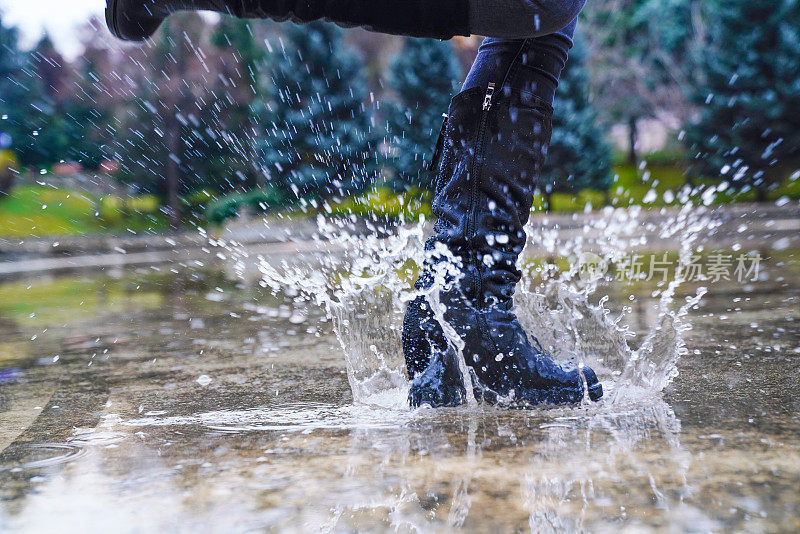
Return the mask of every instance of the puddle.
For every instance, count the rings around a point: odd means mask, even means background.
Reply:
[[[17,459],[18,464],[4,465],[0,465],[0,471],[4,470],[14,472],[29,469],[36,469],[60,465],[80,458],[86,455],[87,451],[85,448],[70,444],[62,443],[43,443],[39,444],[31,444],[27,446],[22,454]]]
[[[405,404],[405,392],[400,392],[397,396],[395,409],[383,409],[376,406],[354,405],[337,406],[321,403],[283,404],[270,408],[263,407],[236,411],[229,410],[206,412],[189,416],[154,416],[120,421],[121,425],[141,428],[154,426],[161,427],[201,426],[206,428],[230,433],[252,431],[297,431],[306,432],[322,429],[339,429],[344,430],[361,429],[398,428],[416,416],[399,403]]]
[[[555,311],[545,318],[576,326],[560,339],[562,354],[599,364],[608,392],[603,402],[572,407],[508,410],[476,404],[453,409],[408,411],[393,300],[373,290],[341,295],[353,310],[333,317],[306,292],[287,290],[273,296],[267,288],[227,280],[217,271],[182,271],[165,275],[137,269],[115,277],[90,276],[52,281],[63,299],[47,300],[37,312],[15,307],[11,297],[26,294],[21,286],[2,286],[7,299],[0,303],[0,361],[13,379],[0,383],[0,466],[0,523],[5,531],[36,531],[57,520],[67,531],[138,530],[196,532],[215,522],[232,531],[514,531],[725,530],[768,531],[800,529],[800,305],[800,275],[795,252],[785,249],[768,256],[761,279],[748,284],[726,281],[681,285],[664,305],[665,285],[607,283],[598,290],[609,299],[541,291],[540,279],[529,279],[531,291],[521,299],[526,326],[546,337],[546,322],[533,314],[541,305]],[[50,281],[26,282],[45,296]],[[84,311],[69,313],[83,301],[93,304]],[[142,290],[148,298],[127,297]],[[702,285],[708,290],[694,301]]]

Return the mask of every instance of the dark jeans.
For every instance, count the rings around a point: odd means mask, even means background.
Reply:
[[[577,17],[565,27],[551,34],[527,38],[508,38],[486,37],[480,47],[477,56],[463,85],[462,90],[467,90],[476,87],[485,87],[492,82],[508,91],[511,87],[529,92],[552,104],[560,73],[567,59],[576,25]],[[518,68],[533,70],[526,76],[516,76],[512,79],[507,79],[508,73],[512,71],[512,65]]]
[[[508,39],[538,37],[560,32],[576,19],[586,0],[469,0],[469,24],[471,33],[479,35]]]

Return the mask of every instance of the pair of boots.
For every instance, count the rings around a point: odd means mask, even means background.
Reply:
[[[436,192],[432,209],[438,217],[434,234],[426,244],[428,256],[416,286],[422,294],[436,289],[443,312],[437,318],[426,296],[419,296],[409,304],[403,324],[403,347],[410,379],[409,405],[455,406],[466,402],[465,384],[472,385],[475,397],[488,402],[519,405],[580,403],[586,393],[596,402],[602,395],[602,388],[592,368],[579,369],[554,362],[535,339],[528,338],[513,311],[512,296],[521,274],[515,265],[526,241],[524,226],[528,219],[539,174],[550,137],[553,93],[565,58],[549,60],[545,47],[529,47],[531,39],[521,39],[517,55],[495,80],[467,89],[454,97],[437,146]],[[106,18],[111,31],[120,38],[139,41],[150,36],[170,13],[183,9],[220,11],[238,16],[302,22],[323,19],[347,26],[360,26],[387,33],[443,38],[469,34],[467,0],[107,0]],[[459,349],[445,337],[442,322],[452,327],[451,342],[457,336],[468,376],[464,376],[459,364]]]

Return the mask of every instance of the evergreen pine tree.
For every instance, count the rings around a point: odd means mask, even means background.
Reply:
[[[636,150],[640,119],[657,117],[664,111],[679,117],[685,116],[689,107],[682,88],[688,85],[689,74],[686,68],[686,52],[704,35],[697,20],[703,4],[710,4],[717,0],[594,0],[587,4],[582,16],[583,24],[591,30],[584,34],[591,53],[590,75],[598,111],[605,123],[624,124],[628,126],[628,163],[637,164],[639,157]]]
[[[261,72],[266,56],[266,46],[257,39],[257,32],[263,29],[263,23],[231,17],[222,17],[214,31],[211,40],[219,56],[219,79],[227,82],[215,84],[201,114],[203,122],[212,126],[215,131],[225,133],[214,140],[222,146],[216,164],[223,166],[210,174],[233,174],[240,178],[235,185],[248,189],[261,184],[262,176],[253,144],[253,137],[257,129],[258,119],[254,112],[254,99],[260,98],[263,93]]]
[[[735,189],[755,188],[758,200],[765,200],[769,187],[785,176],[786,165],[800,162],[800,4],[795,0],[720,0],[713,19],[709,47],[699,51],[700,77],[693,92],[700,111],[686,128],[686,137],[693,174],[710,173],[727,177]]]
[[[44,93],[56,104],[56,108],[60,110],[60,104],[70,96],[69,83],[71,78],[67,63],[55,47],[49,34],[45,33],[34,48],[32,52],[35,74],[40,78]]]
[[[31,163],[43,168],[67,159],[71,141],[68,130],[68,118],[64,113],[64,104],[71,94],[69,87],[72,76],[66,65],[64,60],[56,50],[49,36],[45,34],[30,53],[30,73],[33,78],[28,83],[30,88],[29,97],[33,99],[35,111],[32,124],[36,133],[34,142],[29,145],[34,151],[27,156]]]
[[[433,190],[432,176],[426,171],[442,121],[442,114],[447,111],[450,99],[456,88],[461,74],[459,65],[449,42],[430,39],[405,38],[400,52],[391,61],[388,79],[389,86],[397,98],[388,105],[387,121],[392,154],[389,162],[395,173],[395,184],[398,189],[416,186]]]
[[[115,158],[120,162],[123,178],[141,189],[158,194],[166,199],[167,214],[173,227],[178,228],[184,211],[181,196],[206,185],[206,180],[221,181],[226,176],[209,176],[200,171],[204,158],[215,158],[218,145],[212,142],[202,146],[195,142],[203,137],[204,127],[197,115],[207,91],[208,83],[202,63],[207,60],[196,51],[202,46],[205,25],[200,15],[192,11],[173,16],[160,27],[150,47],[140,49],[138,63],[143,66],[136,81],[134,98],[122,119],[121,133],[113,145]]]
[[[119,135],[113,142],[113,158],[119,162],[121,170],[121,178],[140,191],[159,195],[163,198],[167,198],[167,162],[172,162],[166,141],[166,116],[173,112],[174,105],[170,107],[167,102],[175,88],[169,84],[170,68],[176,68],[175,56],[183,52],[178,45],[174,54],[170,54],[175,21],[171,20],[160,29],[149,48],[142,48],[137,51],[136,61],[143,66],[131,88],[132,96],[122,115]]]
[[[2,19],[2,14],[0,11],[0,149],[18,148],[25,131],[23,118],[20,112],[25,108],[25,88],[19,81],[26,63],[25,55],[19,48],[17,28],[4,26]],[[12,184],[11,173],[5,174],[0,194],[9,192]],[[5,158],[11,160],[10,155]]]
[[[4,138],[3,145],[10,137],[10,148],[16,155],[21,166],[46,166],[53,163],[52,147],[48,143],[43,141],[45,136],[40,136],[43,130],[50,134],[51,130],[44,130],[52,122],[52,104],[45,91],[33,65],[31,54],[19,49],[17,28],[5,26],[0,17],[0,136]]]
[[[602,130],[598,126],[597,113],[590,100],[588,75],[585,65],[586,51],[582,40],[576,36],[575,44],[562,74],[554,104],[553,131],[547,157],[541,173],[539,186],[547,198],[554,192],[576,192],[583,189],[608,190],[611,184],[610,161],[610,148],[604,139]]]
[[[104,142],[112,135],[109,125],[112,121],[112,115],[107,100],[107,92],[100,68],[100,62],[107,51],[98,49],[88,50],[77,60],[75,66],[77,75],[70,98],[63,105],[64,128],[65,136],[68,142],[64,156],[79,162],[87,169],[97,170],[105,154]]]
[[[342,44],[342,29],[330,24],[313,23],[301,26],[288,25],[282,44],[283,54],[277,53],[271,69],[271,78],[265,91],[267,100],[259,106],[258,113],[264,129],[259,144],[265,174],[271,186],[292,191],[297,197],[318,196],[325,198],[363,190],[367,186],[374,156],[369,116],[364,103],[366,91],[359,59]]]

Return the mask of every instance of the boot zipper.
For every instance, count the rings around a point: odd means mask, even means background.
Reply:
[[[488,85],[487,90],[485,94],[482,109],[485,111],[490,111],[492,104],[492,97],[494,93],[495,89],[495,83],[491,81]]]
[[[474,214],[478,183],[482,174],[480,168],[483,164],[483,154],[485,139],[485,132],[487,116],[492,106],[492,99],[496,86],[494,82],[490,82],[487,87],[482,106],[483,113],[481,115],[475,155],[475,166],[473,170],[473,177],[471,191],[471,219],[468,226],[468,235],[473,237],[475,230],[475,214]],[[481,259],[477,257],[477,252],[470,255],[475,268],[474,281],[474,285],[476,292],[476,299],[482,306],[482,283],[480,273],[480,265]]]
[[[442,125],[439,133],[437,139],[431,161],[428,167],[428,172],[436,172],[438,169],[439,158],[441,157],[448,120],[448,113],[442,113],[443,120]]]

